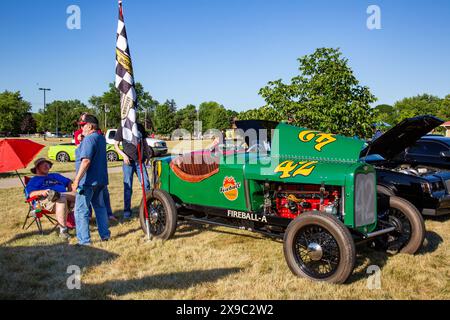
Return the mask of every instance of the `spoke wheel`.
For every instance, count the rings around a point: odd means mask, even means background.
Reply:
[[[345,282],[352,273],[355,262],[355,246],[351,234],[344,224],[335,217],[326,213],[308,212],[301,215],[291,222],[286,231],[284,237],[284,253],[286,261],[290,269],[295,275],[318,281],[323,281],[340,284]]]
[[[164,231],[166,223],[167,214],[165,209],[163,205],[160,200],[155,199],[153,199],[148,202],[148,206],[150,225],[150,231],[152,235],[157,236],[161,235]]]
[[[296,259],[304,272],[315,278],[326,278],[333,274],[337,269],[340,259],[340,250],[337,242],[330,233],[320,226],[311,225],[303,228],[298,232],[295,238],[295,251]]]
[[[394,232],[389,233],[387,237],[388,247],[390,250],[397,251],[408,254],[414,254],[422,247],[426,231],[423,219],[420,213],[416,208],[416,207],[406,200],[395,196],[390,198],[390,207],[388,215],[388,223],[396,228]]]
[[[149,221],[149,226],[152,237],[163,240],[167,240],[171,238],[176,231],[177,223],[177,211],[174,200],[172,198],[168,193],[162,190],[154,190],[147,193],[147,205]],[[143,201],[141,201],[140,212],[140,222],[142,230],[147,233],[145,210]]]

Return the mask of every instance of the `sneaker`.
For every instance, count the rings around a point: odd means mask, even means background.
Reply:
[[[67,231],[66,229],[65,231],[61,231],[59,234],[59,237],[63,239],[68,240],[72,237],[71,236]]]
[[[73,247],[79,248],[88,247],[92,244],[88,243],[84,244],[77,243],[73,245],[75,246]]]
[[[110,215],[112,216],[109,216],[109,220],[111,221],[118,222],[117,216],[116,218],[114,215]]]
[[[122,220],[124,222],[128,221],[132,219],[132,214],[130,213],[124,213]]]

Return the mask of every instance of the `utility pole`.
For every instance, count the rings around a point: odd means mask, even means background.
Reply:
[[[51,89],[49,88],[39,88],[39,90],[44,92],[44,115],[46,111],[46,93],[47,91],[51,91]],[[47,130],[47,128],[44,129]]]
[[[57,104],[55,105],[56,111],[56,138],[59,138],[58,129],[59,131],[58,124],[58,106]]]
[[[39,90],[44,92],[44,114],[46,110],[46,93],[47,91],[51,91],[51,89],[49,88],[39,88]]]
[[[105,114],[104,119],[105,133],[107,130],[107,112],[109,112],[109,109],[107,104],[104,104],[104,112]]]

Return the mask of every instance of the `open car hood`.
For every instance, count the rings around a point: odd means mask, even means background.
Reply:
[[[412,146],[421,138],[437,127],[444,123],[444,121],[436,117],[429,115],[421,116],[413,118],[406,119],[369,144],[361,153],[361,157],[365,157],[369,155],[379,154],[387,160],[391,160],[407,148]]]

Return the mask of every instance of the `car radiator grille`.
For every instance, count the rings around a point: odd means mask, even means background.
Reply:
[[[368,174],[357,174],[355,181],[355,223],[356,227],[359,227],[373,224],[376,220],[375,214],[376,202],[375,204],[376,198],[375,173],[370,173]]]

